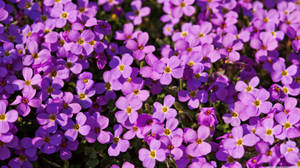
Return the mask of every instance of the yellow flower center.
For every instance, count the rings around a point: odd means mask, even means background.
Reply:
[[[0,114],[0,121],[2,121],[6,120],[6,115],[4,114]]]
[[[82,101],[83,100],[86,98],[86,94],[82,93],[79,95],[79,97]]]
[[[111,84],[109,83],[105,83],[105,89],[109,91],[111,91]]]
[[[187,50],[188,52],[192,52],[192,48],[188,47]]]
[[[132,108],[131,107],[127,107],[126,112],[128,114],[130,114],[132,112]]]
[[[188,35],[188,33],[187,32],[183,32],[181,35],[184,37]]]
[[[287,151],[288,152],[294,151],[294,148],[288,148]]]
[[[256,99],[253,103],[256,107],[259,107],[261,103],[260,100]]]
[[[168,65],[164,70],[165,73],[171,73],[172,71],[172,70]]]
[[[180,5],[181,9],[182,8],[186,7],[186,3],[185,2],[181,2]]]
[[[287,90],[289,89],[285,87],[281,90],[286,94],[290,91]]]
[[[168,136],[171,134],[171,130],[167,128],[164,130],[164,134]]]
[[[288,74],[286,70],[283,70],[281,74],[282,76],[286,76]]]
[[[39,57],[38,53],[33,53],[32,56],[34,59],[38,59]]]
[[[68,13],[67,12],[63,12],[61,15],[61,18],[66,19],[68,18]]]
[[[239,147],[240,146],[243,144],[243,140],[242,139],[238,139],[236,143]]]
[[[66,65],[66,66],[69,70],[73,65],[71,62],[67,62]]]
[[[156,152],[153,150],[151,150],[149,155],[150,155],[151,158],[154,159],[156,158]]]
[[[262,20],[266,23],[270,21],[269,20],[268,18],[264,18],[264,20]]]
[[[168,107],[164,106],[163,105],[162,112],[165,113],[168,111]]]
[[[284,128],[287,129],[291,127],[291,123],[290,122],[286,122],[284,125]]]
[[[272,135],[273,133],[272,129],[267,129],[266,132],[267,135]]]
[[[50,72],[49,76],[50,75],[53,79],[54,78],[57,76],[57,71],[53,70],[55,71]]]
[[[55,121],[57,117],[56,116],[55,114],[51,114],[49,117],[49,120],[53,122],[54,121]]]
[[[113,139],[113,143],[117,144],[119,142],[120,138],[118,137],[114,137]]]
[[[196,142],[198,145],[202,143],[204,141],[200,138],[199,137],[196,141]]]
[[[26,80],[25,83],[26,87],[27,86],[31,85],[31,81],[30,80]]]
[[[230,155],[227,159],[228,164],[229,163],[233,163],[234,162],[234,158],[231,156]]]
[[[204,35],[205,34],[201,33],[197,36],[200,38],[204,36]]]
[[[139,94],[139,90],[137,89],[136,89],[133,91],[134,95],[138,95]]]
[[[85,8],[84,7],[80,7],[79,10],[80,14],[81,13],[85,12]]]
[[[82,80],[84,81],[83,82],[86,84],[87,84],[89,80],[86,78]]]
[[[124,63],[123,65],[122,63],[119,67],[119,69],[122,73],[125,67]]]
[[[238,113],[236,112],[232,112],[232,118],[237,118],[238,117]]]
[[[84,40],[83,38],[78,38],[77,42],[79,45],[83,45],[85,41]]]
[[[74,130],[78,131],[80,129],[80,125],[76,123],[73,127]]]
[[[188,66],[192,67],[195,63],[193,61],[189,61],[188,64]]]
[[[251,86],[247,86],[246,89],[247,92],[249,92],[253,89],[252,88]]]
[[[14,42],[15,38],[13,35],[9,35],[8,38],[8,39],[10,42]]]

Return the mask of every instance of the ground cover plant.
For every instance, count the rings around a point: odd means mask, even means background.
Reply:
[[[299,147],[300,141],[300,109],[298,104],[300,89],[300,0],[267,0],[261,1],[241,0],[74,0],[0,0],[0,168],[28,168],[35,167],[50,168],[110,167],[114,168],[155,167],[164,168],[183,167],[196,168],[257,168],[269,166],[289,166],[300,167]]]

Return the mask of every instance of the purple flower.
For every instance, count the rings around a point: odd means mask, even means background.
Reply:
[[[297,69],[298,69],[296,65],[292,65],[287,68],[286,67],[285,62],[283,58],[281,58],[273,64],[273,70],[271,74],[272,79],[274,82],[278,82],[280,81],[285,85],[291,84],[293,80],[293,76],[297,73]]]
[[[115,116],[116,118],[119,123],[124,123],[128,118],[130,123],[135,123],[138,117],[137,109],[138,111],[142,106],[143,105],[141,101],[137,98],[131,98],[133,99],[122,97],[120,97],[116,102],[116,106],[120,109],[122,110],[117,112],[116,111]]]
[[[126,14],[126,18],[127,17],[131,20],[132,20],[134,25],[138,25],[142,23],[142,17],[144,17],[150,14],[151,9],[148,7],[143,7],[142,9],[142,1],[140,0],[135,0],[131,2],[131,7],[133,8],[133,12],[129,12]]]
[[[160,79],[160,83],[164,85],[169,85],[172,81],[172,77],[176,78],[177,79],[181,78],[183,75],[183,69],[180,65],[180,60],[175,56],[170,57],[172,58],[167,58],[156,61],[156,63],[154,63],[154,68],[158,73],[162,74],[161,78]]]
[[[123,129],[123,127],[121,125],[117,124],[118,125],[114,125],[114,128],[115,132],[112,140],[113,142],[111,146],[109,147],[108,152],[109,156],[117,156],[121,153],[119,152],[126,152],[130,145],[129,141],[127,140],[121,139],[120,137],[122,133]]]
[[[137,60],[141,60],[144,59],[145,55],[148,54],[149,54],[155,51],[155,47],[152,45],[146,45],[149,39],[149,36],[147,32],[142,32],[137,35],[137,41],[133,40],[128,40],[126,44],[126,47],[131,50],[133,51],[133,55]]]
[[[25,55],[27,56],[23,57],[23,63],[25,66],[36,65],[44,64],[46,62],[51,58],[51,54],[48,49],[43,49],[39,51],[38,43],[35,41],[29,41],[27,44],[27,49],[29,50],[30,54],[31,55]]]
[[[257,87],[260,81],[258,77],[256,76],[252,78],[249,82],[249,84],[247,84],[243,81],[238,81],[236,84],[235,88],[237,91],[244,92],[253,93],[253,91],[258,90],[254,87]]]
[[[93,44],[95,41],[94,42],[95,34],[89,29],[85,30],[80,34],[78,31],[73,30],[69,32],[68,36],[71,41],[73,41],[71,48],[71,52],[78,55],[78,54],[89,55],[93,52],[94,48]]]
[[[22,71],[23,76],[24,80],[15,80],[13,83],[17,85],[20,91],[22,88],[24,91],[25,92],[33,92],[33,85],[40,85],[40,84],[42,80],[40,74],[33,74],[33,70],[32,69],[28,67],[24,67]]]
[[[58,125],[58,124],[62,126],[63,127],[67,125],[68,119],[68,115],[64,113],[59,113],[59,109],[58,104],[54,104],[54,103],[52,104],[48,104],[46,109],[46,113],[44,113],[42,112],[37,115],[37,119],[40,125],[43,125],[43,129],[48,131],[52,133],[55,133],[57,129]]]
[[[268,99],[270,95],[268,91],[262,88],[263,89],[259,89],[255,94],[246,93],[246,92],[239,94],[239,98],[240,98],[243,104],[247,106],[246,109],[245,109],[250,116],[258,116],[261,112],[264,113],[268,113],[270,110],[272,106],[272,103],[266,100]]]
[[[190,155],[190,156],[197,157],[206,155],[211,152],[211,145],[208,143],[204,141],[210,135],[210,131],[209,127],[203,126],[199,126],[197,133],[193,129],[187,128],[184,133],[184,137],[185,141],[190,143],[192,143],[188,145],[186,149],[186,153]]]
[[[256,132],[257,135],[261,137],[264,141],[270,143],[268,144],[273,144],[274,140],[274,135],[277,136],[282,132],[282,126],[280,125],[275,125],[274,127],[274,120],[271,118],[267,118],[262,121],[261,126],[257,127]]]
[[[93,143],[97,140],[99,143],[104,144],[109,142],[111,137],[112,136],[110,132],[106,131],[103,130],[108,127],[109,121],[110,120],[106,117],[101,115],[97,112],[88,118],[87,123],[90,125],[91,129],[88,135],[85,136],[86,140],[90,143]]]
[[[160,150],[161,142],[155,139],[153,139],[150,143],[150,150],[143,148],[139,150],[139,161],[140,159],[143,163],[143,166],[147,168],[154,168],[155,166],[155,162],[156,160],[160,162],[163,162],[166,158],[165,150],[161,149]]]
[[[200,109],[200,112],[198,116],[198,122],[200,125],[204,125],[208,127],[214,127],[218,122],[216,115],[216,111],[215,111],[214,107],[204,107]]]
[[[300,118],[298,114],[296,112],[292,112],[288,114],[284,113],[285,112],[280,112],[275,115],[275,120],[280,124],[283,126],[282,133],[276,137],[280,139],[291,138],[295,138],[300,136],[299,133],[300,132],[296,127],[295,129],[295,124],[299,122]]]
[[[31,108],[29,107],[33,107],[37,108],[40,107],[41,103],[41,100],[37,98],[34,98],[36,91],[34,90],[30,91],[22,91],[23,97],[19,95],[16,98],[11,104],[12,105],[18,105],[17,108],[18,111],[20,115],[24,117],[28,115],[31,112]]]
[[[243,130],[242,126],[237,126],[232,129],[232,138],[228,138],[224,140],[224,144],[223,144],[225,149],[232,150],[232,156],[235,158],[242,158],[243,154],[244,156],[245,151],[243,146],[252,146],[256,144],[259,140],[259,138],[254,135],[250,133],[245,135],[243,134]]]
[[[17,120],[18,116],[18,112],[15,110],[11,110],[7,112],[6,113],[7,104],[2,101],[0,101],[0,129],[1,127],[0,132],[0,134],[5,133],[7,133],[8,132],[10,128],[9,123],[13,123]]]
[[[221,54],[225,55],[225,57],[229,59],[229,60],[234,62],[239,60],[240,59],[240,55],[237,51],[242,49],[243,47],[243,43],[239,41],[237,41],[236,36],[230,33],[229,33],[225,35],[222,42],[224,47],[224,49],[221,49],[220,52]]]
[[[173,15],[177,18],[183,17],[182,16],[184,13],[186,16],[190,16],[194,14],[195,12],[195,8],[191,5],[193,4],[195,0],[174,0],[170,2],[176,6],[173,10]]]
[[[120,31],[116,31],[116,34],[115,39],[118,40],[122,40],[127,41],[135,37],[136,37],[136,33],[134,33],[134,25],[131,23],[126,23],[128,24],[124,24],[123,28],[123,32]]]
[[[78,133],[78,132],[82,135],[84,136],[88,134],[90,131],[90,126],[86,124],[87,119],[86,115],[83,113],[81,112],[76,115],[76,123],[75,123],[71,120],[69,121],[68,128],[65,133],[66,138],[71,141],[75,141],[77,139]]]
[[[0,142],[0,160],[4,160],[8,159],[11,155],[11,153],[9,149],[10,148],[16,148],[18,146],[19,140],[17,137],[12,135],[12,136],[7,137],[3,138],[1,135]]]
[[[165,96],[163,105],[157,102],[154,103],[155,110],[153,114],[153,118],[160,120],[160,122],[164,122],[165,119],[168,119],[175,118],[177,114],[177,111],[173,108],[170,107],[174,104],[175,100],[174,96],[168,95],[166,96]]]
[[[64,5],[63,4],[59,4],[55,5],[55,8],[52,8],[51,13],[50,15],[56,19],[56,27],[59,28],[63,28],[66,24],[68,20],[70,23],[74,23],[76,21],[77,17],[78,10],[77,12],[76,7],[77,9],[76,5],[71,2],[69,2]]]
[[[131,74],[132,70],[131,66],[129,66],[133,63],[133,59],[131,55],[129,54],[123,54],[122,57],[121,61],[120,58],[116,56],[113,57],[109,64],[112,69],[111,72],[114,78],[117,79],[122,75],[125,78],[129,78]]]
[[[38,148],[42,151],[41,152],[48,154],[51,154],[56,152],[59,144],[61,143],[62,138],[63,137],[59,134],[50,135],[47,131],[42,129],[43,128],[40,128],[36,131],[35,136],[32,140],[34,147]]]

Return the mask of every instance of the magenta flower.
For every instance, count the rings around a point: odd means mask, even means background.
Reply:
[[[283,112],[282,112],[275,114],[275,119],[278,123],[282,125],[283,128],[281,134],[276,137],[280,139],[291,138],[295,138],[300,136],[299,133],[300,131],[294,125],[300,121],[300,118],[298,114],[294,112],[291,112],[287,114]]]
[[[123,32],[120,31],[116,31],[116,34],[115,39],[118,40],[123,40],[127,42],[127,41],[132,39],[136,37],[136,33],[134,31],[134,25],[131,23],[128,23],[124,24],[123,28]]]
[[[77,19],[77,15],[78,11],[76,10],[77,6],[71,2],[69,2],[64,5],[62,4],[55,5],[55,8],[52,8],[51,13],[50,15],[56,19],[56,27],[59,28],[63,28],[66,24],[68,20],[70,23],[74,23]]]
[[[184,140],[187,142],[192,143],[188,145],[186,149],[186,153],[190,155],[190,156],[197,157],[206,155],[211,152],[211,145],[208,143],[204,141],[210,134],[210,132],[209,127],[203,126],[199,126],[197,133],[193,129],[187,128],[184,132]]]
[[[292,65],[287,68],[286,67],[285,62],[283,58],[281,58],[273,64],[273,70],[271,74],[272,79],[274,82],[278,82],[280,81],[285,85],[291,84],[293,80],[293,76],[296,75],[298,69],[296,65]]]
[[[48,61],[51,57],[51,53],[47,49],[43,49],[39,51],[39,47],[37,42],[35,41],[31,41],[27,43],[27,49],[29,50],[30,54],[23,57],[23,63],[25,66],[36,65],[43,64]]]
[[[109,147],[108,152],[109,156],[117,156],[121,153],[119,152],[126,152],[130,145],[130,144],[128,140],[121,139],[120,137],[122,133],[123,129],[123,127],[121,125],[117,124],[118,125],[114,125],[114,130],[115,130],[113,139],[112,140],[113,142],[111,146]]]
[[[218,122],[216,115],[216,109],[215,111],[214,107],[204,107],[200,109],[200,112],[198,116],[198,122],[200,125],[204,125],[208,127],[214,127]]]
[[[24,80],[15,80],[13,83],[17,85],[20,91],[22,88],[24,92],[33,92],[33,85],[40,85],[40,84],[42,80],[40,74],[34,74],[32,69],[28,67],[24,67],[22,71],[23,76]]]
[[[253,93],[253,91],[257,91],[258,90],[254,87],[257,87],[260,81],[258,77],[256,76],[252,78],[249,82],[249,84],[247,84],[243,81],[238,81],[236,84],[235,89],[240,92],[244,92]]]
[[[242,158],[243,154],[244,156],[245,151],[243,146],[252,146],[256,144],[259,140],[259,138],[255,136],[256,135],[250,133],[245,135],[243,134],[243,130],[242,126],[237,126],[232,129],[232,138],[228,138],[224,140],[223,144],[225,149],[232,150],[232,156],[235,158]]]
[[[173,108],[170,107],[174,104],[175,100],[174,96],[168,95],[166,96],[165,96],[163,105],[158,102],[155,102],[154,105],[155,110],[153,114],[153,118],[160,120],[160,122],[164,122],[165,119],[168,119],[175,118],[177,114],[177,111]]]
[[[240,98],[243,104],[247,106],[246,109],[245,109],[250,116],[257,116],[261,113],[268,113],[272,107],[272,103],[268,101],[267,101],[270,95],[270,93],[266,90],[263,88],[261,89],[260,89],[254,94],[256,95],[252,94],[246,92],[239,94],[239,98]]]
[[[43,128],[40,128],[36,131],[35,136],[32,140],[34,147],[39,148],[41,151],[42,152],[46,154],[51,154],[56,152],[58,148],[58,146],[61,142],[62,140],[62,136],[59,134],[50,135],[47,131],[42,129]]]
[[[261,126],[258,126],[256,129],[256,134],[261,137],[264,141],[270,143],[268,144],[273,144],[274,140],[274,135],[277,136],[282,132],[282,126],[280,125],[274,125],[274,120],[271,118],[267,118],[262,121]]]
[[[161,142],[155,139],[153,139],[150,143],[150,150],[143,148],[139,150],[139,161],[140,159],[143,163],[143,166],[147,168],[154,168],[155,166],[155,162],[156,160],[160,162],[162,162],[166,159],[166,155],[165,150],[161,149],[160,150]]]
[[[176,78],[177,79],[181,78],[183,75],[183,69],[180,64],[180,60],[175,56],[170,57],[172,58],[164,58],[155,62],[154,64],[154,68],[158,73],[162,74],[161,78],[160,79],[160,83],[164,85],[169,85],[172,81],[172,77]]]
[[[110,140],[111,136],[112,136],[110,132],[106,131],[103,130],[108,127],[109,121],[109,120],[107,117],[100,115],[101,114],[97,112],[88,118],[87,123],[90,125],[91,129],[88,135],[85,136],[86,140],[90,143],[94,143],[97,140],[99,143],[104,144],[108,143]]]
[[[76,115],[76,123],[75,123],[71,120],[69,121],[68,128],[65,133],[66,138],[71,141],[75,141],[77,139],[78,133],[78,132],[82,135],[84,136],[88,134],[90,131],[90,126],[86,124],[87,119],[86,115],[83,113],[81,112]]]
[[[131,20],[132,20],[134,25],[138,25],[142,23],[142,17],[144,17],[150,14],[151,9],[148,7],[143,7],[142,9],[142,1],[140,0],[135,0],[131,2],[131,6],[133,10],[133,12],[129,12],[126,14],[126,18],[127,17]]]
[[[237,41],[236,36],[230,33],[229,33],[225,35],[222,42],[224,47],[224,48],[220,50],[220,53],[224,55],[225,55],[225,57],[229,59],[229,60],[234,62],[239,60],[240,59],[240,55],[237,51],[242,49],[243,47],[243,43],[239,41]]]
[[[18,116],[18,112],[15,110],[11,110],[7,112],[6,113],[7,104],[5,102],[1,101],[0,102],[0,129],[1,127],[0,131],[0,134],[5,133],[7,133],[9,131],[10,127],[9,123],[13,123],[17,120]]]
[[[54,104],[48,104],[47,109],[46,107],[46,112],[42,112],[37,115],[37,119],[40,125],[42,125],[42,128],[47,131],[53,133],[55,133],[58,127],[58,124],[63,127],[67,125],[68,121],[68,115],[64,113],[59,113],[59,110],[58,105],[53,103]]]
[[[12,105],[18,105],[17,108],[18,111],[20,115],[24,117],[28,115],[31,111],[31,107],[37,108],[40,107],[41,103],[41,100],[37,98],[34,98],[36,91],[34,90],[30,91],[22,91],[23,97],[19,95],[16,98],[11,104]]]
[[[173,15],[177,18],[179,18],[183,16],[184,13],[186,16],[190,16],[194,14],[195,12],[195,8],[191,5],[193,4],[195,0],[174,0],[170,2],[176,6],[173,10]]]
[[[141,101],[137,98],[133,98],[131,99],[123,97],[120,97],[116,102],[116,106],[120,109],[122,110],[117,112],[116,111],[115,116],[116,118],[119,123],[124,123],[128,118],[130,123],[135,123],[138,117],[137,109],[138,111],[142,106],[143,105]]]
[[[93,43],[94,43],[95,35],[90,29],[87,29],[80,33],[80,32],[74,30],[70,31],[68,35],[69,39],[73,42],[71,46],[71,52],[78,55],[80,54],[89,55],[93,52],[94,48]]]
[[[133,56],[138,60],[140,60],[144,59],[145,55],[148,54],[149,54],[155,51],[155,47],[152,45],[146,45],[149,39],[149,37],[148,33],[144,32],[142,32],[137,35],[137,41],[133,40],[128,40],[126,44],[126,47],[131,50],[133,51]]]
[[[129,78],[132,72],[132,69],[130,65],[133,63],[133,59],[131,55],[129,54],[123,54],[121,60],[118,56],[114,56],[110,62],[109,64],[112,69],[111,72],[114,78],[117,79],[122,75],[125,78]]]

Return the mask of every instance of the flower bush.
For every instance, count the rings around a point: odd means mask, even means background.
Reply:
[[[300,142],[300,109],[297,105],[299,100],[300,86],[300,0],[266,0],[262,1],[240,0],[80,0],[0,0],[0,168],[61,167],[110,167],[114,168],[153,167],[227,168],[277,166],[300,166],[299,148]]]

